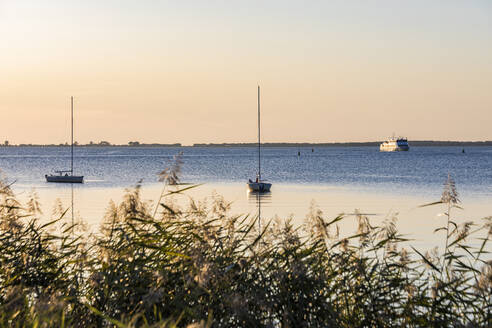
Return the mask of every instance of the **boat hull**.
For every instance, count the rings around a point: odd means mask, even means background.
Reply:
[[[69,175],[71,176],[65,175],[66,176],[60,175],[62,176],[52,175],[46,175],[45,177],[47,182],[56,183],[83,183],[83,176],[75,176]]]
[[[380,151],[383,152],[392,152],[403,151],[407,151],[409,150],[409,146],[396,146],[398,147],[390,146],[386,146],[381,145],[380,147]]]
[[[255,192],[269,192],[272,185],[271,183],[259,182],[249,182],[251,183],[247,183],[249,190]]]

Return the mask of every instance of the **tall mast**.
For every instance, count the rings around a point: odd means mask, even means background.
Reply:
[[[71,96],[71,171],[70,169],[72,176],[73,174],[73,96]]]
[[[261,147],[260,136],[261,138],[260,131],[260,87],[258,84],[258,181],[262,180],[261,179],[261,156],[260,158],[261,151]]]

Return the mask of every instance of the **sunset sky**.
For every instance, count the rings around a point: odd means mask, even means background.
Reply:
[[[418,1],[286,1],[213,1],[108,1],[0,0],[0,143],[7,139],[12,143],[58,143],[69,141],[70,95],[75,99],[75,139],[82,143],[104,140],[117,144],[130,141],[192,144],[196,142],[254,142],[256,138],[256,86],[260,84],[262,92],[262,134],[264,142],[322,142],[382,140],[394,133],[415,140],[492,140],[492,1]]]

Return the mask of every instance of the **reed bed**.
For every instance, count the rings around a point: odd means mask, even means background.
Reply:
[[[460,226],[454,222],[452,214],[459,206],[458,194],[450,176],[446,182],[441,200],[424,206],[443,206],[446,217],[445,225],[435,233],[443,233],[442,252],[404,248],[409,243],[396,229],[392,219],[377,227],[364,214],[357,214],[358,231],[350,236],[340,236],[337,227],[344,216],[328,219],[314,207],[303,226],[297,227],[288,220],[271,220],[258,228],[258,217],[230,214],[230,204],[217,194],[211,202],[190,200],[185,207],[175,200],[186,195],[186,190],[193,187],[179,185],[179,156],[173,165],[159,176],[165,185],[157,207],[141,199],[139,185],[127,192],[120,204],[110,204],[99,234],[88,236],[69,220],[65,210],[49,223],[42,223],[36,197],[25,204],[20,204],[4,178],[0,184],[0,326],[5,327],[403,327],[492,327],[492,264],[489,253],[492,230],[492,218],[484,218],[481,225],[469,223]],[[469,246],[470,240],[479,241],[480,247]]]

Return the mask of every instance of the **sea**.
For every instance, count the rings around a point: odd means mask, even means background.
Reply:
[[[261,176],[273,184],[271,192],[263,195],[252,194],[247,191],[246,180],[255,178],[258,170],[258,148],[251,147],[74,147],[74,174],[85,176],[84,184],[74,185],[46,183],[44,175],[60,169],[70,169],[70,147],[21,147],[0,147],[0,167],[3,177],[12,187],[19,199],[25,201],[33,191],[38,195],[45,218],[49,219],[57,203],[74,210],[76,216],[85,222],[90,232],[97,232],[110,202],[119,203],[127,191],[140,184],[143,198],[155,204],[164,188],[157,175],[172,164],[174,156],[180,154],[182,162],[180,181],[184,187],[195,186],[185,192],[184,203],[191,198],[207,202],[222,196],[230,205],[232,214],[260,215],[263,222],[287,220],[300,227],[306,223],[306,217],[312,210],[320,210],[328,220],[343,214],[345,220],[344,233],[349,234],[356,229],[356,213],[365,213],[375,226],[396,219],[398,229],[417,246],[424,248],[440,246],[443,236],[433,231],[445,223],[444,207],[440,205],[425,207],[421,206],[439,200],[445,183],[449,176],[455,181],[463,209],[453,209],[453,218],[459,224],[471,221],[478,226],[484,222],[483,218],[492,215],[492,147],[480,146],[475,147],[431,146],[413,147],[407,152],[379,152],[378,147],[262,147],[261,152]]]

